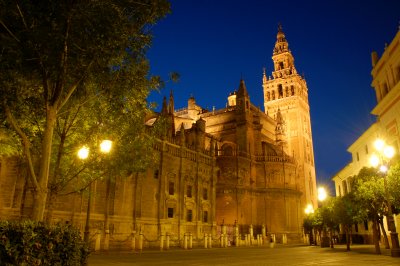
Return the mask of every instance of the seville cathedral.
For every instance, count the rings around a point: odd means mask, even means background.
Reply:
[[[142,238],[144,247],[158,247],[162,238],[168,236],[171,246],[182,246],[188,234],[195,245],[202,245],[207,238],[216,245],[224,234],[233,246],[248,237],[253,241],[259,237],[273,236],[276,241],[282,243],[303,243],[303,222],[304,210],[309,203],[316,208],[316,180],[307,83],[296,70],[293,57],[282,29],[279,27],[272,57],[274,68],[270,77],[264,72],[261,78],[264,97],[264,111],[252,104],[244,80],[240,80],[238,88],[227,96],[226,109],[206,111],[191,96],[186,107],[176,110],[172,91],[168,100],[164,97],[162,111],[148,118],[146,124],[150,127],[162,116],[168,121],[169,129],[166,138],[157,140],[154,148],[157,152],[159,165],[129,179],[118,179],[110,186],[111,196],[109,204],[105,204],[106,200],[107,182],[98,180],[94,185],[90,221],[90,237],[93,245],[99,245],[103,248],[128,248],[135,244],[135,239]],[[17,219],[27,216],[32,205],[32,199],[24,177],[10,158],[1,158],[0,173],[0,219]],[[87,194],[78,193],[57,198],[52,221],[72,224],[84,231],[88,203]],[[105,216],[108,216],[109,230],[104,230]]]

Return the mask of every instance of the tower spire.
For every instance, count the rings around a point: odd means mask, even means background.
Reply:
[[[174,100],[173,91],[171,88],[169,100],[168,111],[169,114],[174,114]]]

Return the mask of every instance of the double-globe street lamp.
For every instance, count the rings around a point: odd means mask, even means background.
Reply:
[[[90,183],[89,186],[89,191],[87,209],[86,219],[84,235],[84,240],[89,246],[90,238],[90,221],[91,209],[92,189],[92,183]],[[112,141],[108,140],[103,140],[100,144],[100,152],[106,154],[107,154],[111,151],[112,145]],[[90,150],[87,146],[83,146],[78,152],[78,157],[82,160],[84,160],[88,158]]]
[[[376,151],[370,158],[370,164],[374,167],[379,167],[379,171],[382,173],[384,180],[384,185],[386,201],[388,210],[387,213],[387,225],[390,232],[391,240],[392,244],[391,251],[391,257],[400,257],[400,252],[398,236],[393,216],[392,209],[390,202],[390,198],[387,186],[387,172],[389,168],[389,163],[391,159],[394,155],[395,151],[393,147],[388,145],[381,139],[377,139],[374,143],[374,147]]]

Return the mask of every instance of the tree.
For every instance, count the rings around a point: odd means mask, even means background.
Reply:
[[[351,192],[338,199],[335,204],[334,211],[339,223],[340,223],[345,232],[346,236],[346,242],[347,250],[350,251],[350,243],[352,231],[352,226],[356,223],[358,223],[365,220],[365,213],[361,207],[354,194]]]
[[[337,206],[337,202],[341,199],[331,197],[325,201],[323,205],[320,209],[321,214],[324,226],[324,230],[326,229],[329,231],[330,245],[332,249],[334,246],[333,236],[335,231],[339,230],[339,218],[335,211],[336,211]]]
[[[356,178],[355,187],[355,196],[359,204],[367,213],[368,218],[373,222],[373,235],[376,253],[380,255],[379,238],[380,231],[379,227],[381,227],[383,233],[384,233],[386,248],[390,248],[388,242],[387,236],[385,230],[383,226],[383,216],[387,214],[387,202],[385,196],[385,192],[384,179],[380,173],[374,168],[362,168]]]
[[[18,137],[21,150],[29,170],[29,177],[34,189],[33,220],[42,220],[46,203],[51,165],[57,161],[52,161],[53,148],[63,142],[62,133],[58,142],[53,142],[56,129],[61,131],[78,108],[83,108],[89,102],[103,114],[110,112],[105,118],[92,119],[88,121],[83,119],[74,126],[84,125],[86,132],[103,132],[106,124],[116,125],[118,121],[117,112],[128,111],[131,117],[138,120],[142,112],[134,112],[144,107],[143,99],[151,89],[158,87],[159,79],[148,76],[148,63],[145,57],[145,53],[151,42],[150,27],[169,11],[169,4],[166,0],[74,1],[12,1],[0,0],[0,41],[2,49],[0,59],[0,97],[1,119],[3,131],[12,132],[11,137]],[[128,127],[123,132],[135,131],[134,127]],[[123,134],[121,140],[128,135]]]

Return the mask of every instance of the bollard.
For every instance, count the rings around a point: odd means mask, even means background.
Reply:
[[[283,244],[287,244],[287,235],[285,234],[282,235],[282,240]]]
[[[265,238],[266,236],[266,228],[264,224],[262,226],[262,237]]]
[[[166,250],[170,249],[169,248],[170,242],[170,236],[168,233],[166,236]]]
[[[189,236],[189,249],[192,249],[193,239],[192,233],[190,233]]]
[[[204,248],[207,249],[207,246],[208,238],[207,234],[204,234]]]
[[[223,247],[224,243],[222,242],[224,242],[223,235],[222,233],[220,236],[220,247]]]
[[[105,235],[103,249],[105,250],[109,250],[109,245],[110,235],[109,230],[105,230]]]
[[[257,234],[257,246],[260,246],[260,236],[261,235]]]
[[[211,248],[212,248],[212,234],[210,234],[209,237],[209,242],[208,247]]]
[[[95,247],[95,251],[99,251],[100,250],[101,240],[101,235],[99,231],[98,230],[96,234]]]
[[[161,234],[160,239],[160,251],[163,251],[164,247],[164,235]]]
[[[139,252],[142,252],[143,246],[143,235],[141,232],[139,235],[139,241],[138,246]]]
[[[235,241],[236,247],[239,247],[239,237],[237,234],[235,237]]]
[[[187,244],[188,240],[187,242],[187,236],[185,232],[184,237],[184,249],[187,249]]]
[[[134,234],[132,234],[131,247],[132,250],[135,251],[136,238]]]
[[[225,241],[225,247],[228,247],[228,236],[226,233],[224,236],[224,241],[225,239],[224,243]]]
[[[253,245],[254,236],[253,235],[253,227],[251,224],[249,230],[249,235],[250,245]]]

